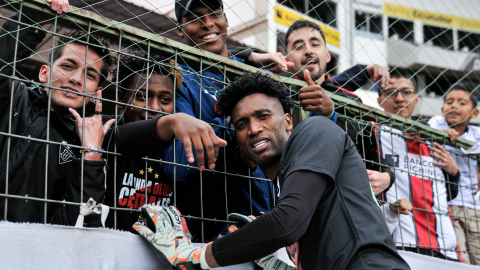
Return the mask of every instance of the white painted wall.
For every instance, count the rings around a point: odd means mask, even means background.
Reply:
[[[387,58],[387,51],[386,42],[383,40],[377,40],[357,35],[353,39],[354,51],[351,53],[354,59],[355,63],[366,65],[374,63],[386,66],[388,65]]]

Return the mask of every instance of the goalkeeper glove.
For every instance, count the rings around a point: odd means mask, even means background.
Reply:
[[[133,229],[146,239],[156,250],[158,256],[162,259],[167,259],[171,264],[179,269],[185,270],[202,269],[200,266],[200,259],[207,246],[196,248],[192,245],[190,240],[184,234],[182,228],[182,224],[180,216],[176,209],[172,206],[164,207],[148,205],[144,205],[141,209],[144,216],[146,218],[148,227],[137,221],[133,226]]]

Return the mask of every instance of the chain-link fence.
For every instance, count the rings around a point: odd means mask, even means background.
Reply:
[[[2,220],[75,225],[79,206],[90,198],[110,206],[106,226],[130,231],[133,223],[142,219],[139,209],[143,204],[175,205],[185,217],[194,241],[204,242],[226,233],[227,215],[233,212],[256,215],[273,209],[276,199],[275,184],[253,165],[244,163],[238,152],[234,131],[227,118],[215,110],[215,102],[225,87],[238,76],[248,72],[260,72],[284,84],[295,101],[294,119],[297,123],[316,112],[301,102],[300,89],[306,85],[303,71],[307,69],[332,101],[336,114],[325,113],[348,133],[369,170],[370,180],[397,248],[435,256],[477,264],[480,255],[479,220],[477,216],[478,198],[477,154],[474,148],[467,152],[480,138],[475,122],[478,75],[480,18],[475,14],[480,5],[467,1],[454,2],[364,1],[295,1],[241,0],[223,1],[223,10],[206,0],[207,5],[192,13],[179,1],[185,12],[177,22],[174,0],[163,3],[128,1],[73,1],[68,12],[57,16],[48,5],[38,2],[1,1],[1,121],[0,142],[2,147],[0,189]],[[199,164],[188,159],[184,145],[177,140],[164,145],[153,139],[159,132],[144,120],[181,112],[210,123],[217,135],[230,143],[221,149],[214,169],[198,170]],[[89,119],[98,119],[101,110],[106,134],[101,142],[77,134],[93,134],[87,121],[78,122],[70,108]],[[116,128],[125,125],[145,134],[135,138],[136,133],[120,133]],[[280,53],[287,57],[288,71],[282,70]],[[90,226],[99,225],[96,218],[84,222]],[[296,22],[298,28],[288,31]],[[301,31],[307,28],[307,39]],[[111,123],[112,131],[106,131]]]

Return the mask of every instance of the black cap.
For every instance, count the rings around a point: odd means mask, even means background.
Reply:
[[[220,7],[222,10],[223,8],[223,1],[221,0],[175,0],[175,12],[177,20],[177,22],[180,22],[180,18],[188,14],[189,9],[193,4],[198,3],[202,3],[211,8],[212,9]]]

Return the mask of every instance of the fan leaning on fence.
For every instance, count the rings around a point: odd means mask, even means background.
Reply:
[[[447,201],[456,197],[458,192],[458,183],[460,176],[459,169],[452,157],[440,144],[436,143],[428,147],[428,143],[420,138],[418,134],[410,134],[395,126],[377,125],[380,151],[391,167],[395,169],[396,181],[390,190],[384,193],[384,200],[392,204],[383,205],[386,220],[396,244],[397,248],[432,256],[456,261],[461,260],[461,256],[456,252],[457,244],[455,233],[449,214]],[[378,103],[387,112],[411,119],[419,97],[416,92],[416,82],[411,74],[399,70],[395,70],[390,73],[393,83],[379,89]],[[393,202],[401,198],[410,198],[414,209],[411,215],[400,215],[391,207]],[[434,158],[440,161],[435,163]]]
[[[31,15],[23,13],[18,40],[16,41],[18,14],[5,22],[0,33],[0,43],[6,48],[0,52],[0,103],[1,131],[7,133],[11,113],[11,133],[25,138],[10,138],[4,134],[0,136],[1,159],[0,192],[4,194],[8,172],[8,194],[41,198],[45,198],[45,181],[47,185],[47,199],[60,201],[80,202],[83,182],[83,199],[91,197],[97,201],[102,201],[105,194],[105,176],[101,150],[103,138],[115,120],[102,123],[102,104],[98,99],[95,104],[95,116],[82,118],[75,110],[83,108],[83,94],[88,102],[95,98],[101,98],[101,90],[99,86],[108,75],[110,59],[108,43],[99,37],[90,35],[88,42],[97,46],[89,46],[87,60],[83,59],[87,53],[87,34],[80,31],[73,31],[62,37],[51,54],[53,62],[42,67],[39,73],[40,86],[29,87],[12,77],[17,72],[13,68],[14,59],[25,59],[34,52],[34,48],[45,38],[45,32],[26,25],[38,25]],[[197,156],[203,155],[205,149],[209,164],[216,161],[218,154],[218,147],[226,145],[224,141],[218,138],[208,124],[185,114],[177,114],[126,124],[116,129],[117,139],[119,133],[124,135],[130,146],[149,144],[164,146],[173,140],[174,136],[187,145],[193,145],[198,152]],[[6,220],[20,222],[41,222],[68,225],[74,225],[79,213],[79,207],[75,205],[64,205],[60,203],[49,203],[45,214],[43,201],[23,199],[9,199]],[[52,0],[52,8],[60,14],[68,10],[68,1],[58,1]],[[100,226],[100,220],[95,217],[86,217],[87,226]],[[84,153],[83,180],[79,148],[73,147],[81,145]],[[4,219],[5,199],[0,198],[0,218]],[[185,154],[188,160],[193,162],[194,157],[191,148],[185,148]],[[46,154],[47,144],[32,139],[48,140],[57,143],[48,145],[48,155]],[[128,135],[136,138],[149,136],[147,140],[128,140]],[[47,107],[50,94],[51,106]],[[12,146],[7,150],[9,139]]]
[[[158,154],[170,150],[174,136],[187,145],[194,145],[199,165],[206,161],[209,164],[215,163],[218,156],[218,145],[224,146],[224,142],[216,137],[211,126],[202,121],[183,113],[173,114],[174,108],[173,98],[175,81],[177,88],[182,86],[180,72],[174,72],[175,63],[162,56],[153,54],[148,56],[143,52],[136,51],[131,55],[122,55],[114,78],[119,77],[120,100],[126,104],[121,114],[117,128],[106,134],[104,149],[113,150],[116,144],[117,152],[128,156],[126,157],[109,158],[106,203],[113,206],[115,197],[117,207],[138,209],[145,203],[164,206],[173,205],[173,179],[168,179],[164,172],[164,165],[157,162],[148,162],[148,169],[145,161],[138,158],[146,156],[153,158]],[[117,229],[131,230],[131,224],[139,219],[138,212],[122,211],[117,211]],[[194,157],[190,147],[186,147],[185,157],[192,162]],[[136,184],[133,178],[146,179],[148,173],[148,183]],[[114,214],[107,219],[107,226],[114,227]],[[148,68],[144,59],[150,59]],[[114,185],[114,174],[118,182]],[[115,172],[115,161],[117,170]]]
[[[395,174],[386,166],[386,161],[378,155],[376,139],[373,132],[363,132],[366,128],[357,121],[353,121],[351,117],[342,115],[336,116],[331,99],[326,95],[325,90],[336,94],[362,103],[362,99],[353,92],[367,83],[371,80],[375,82],[379,81],[382,85],[387,85],[391,82],[388,71],[385,67],[375,64],[367,66],[363,65],[356,65],[331,78],[326,72],[327,64],[331,59],[323,31],[317,24],[310,21],[296,20],[289,28],[285,37],[286,59],[294,64],[290,69],[297,79],[305,81],[310,84],[299,91],[298,98],[303,109],[311,112],[312,115],[323,115],[329,117],[335,115],[336,122],[350,137],[354,143],[360,155],[365,161],[374,193],[378,194],[389,188],[395,181]]]
[[[81,163],[79,149],[67,145],[83,146],[85,151],[83,177],[84,188],[83,197],[87,199],[91,197],[98,201],[103,200],[105,177],[103,170],[105,164],[99,152],[106,131],[103,126],[101,114],[102,105],[97,99],[96,108],[97,114],[85,121],[85,137],[81,135],[82,120],[74,110],[83,108],[83,97],[79,93],[85,94],[87,103],[102,96],[99,85],[107,78],[110,57],[108,53],[108,43],[100,38],[91,36],[89,43],[97,45],[88,48],[88,59],[84,59],[87,53],[86,43],[87,37],[84,32],[73,31],[60,38],[58,43],[50,53],[52,63],[43,65],[39,73],[40,85],[30,87],[10,76],[17,76],[17,71],[13,69],[14,60],[18,66],[33,53],[35,48],[45,38],[45,32],[30,26],[39,26],[32,15],[23,13],[21,18],[20,33],[17,29],[19,14],[13,15],[3,26],[0,33],[0,43],[2,47],[0,54],[0,111],[1,123],[0,130],[5,133],[9,132],[9,121],[11,121],[11,133],[26,138],[14,138],[4,135],[0,136],[0,147],[1,151],[0,192],[6,194],[5,185],[8,177],[8,194],[58,200],[80,202]],[[74,225],[79,213],[79,207],[52,203],[48,205],[44,213],[44,203],[40,201],[19,199],[8,199],[7,220],[22,222],[42,222],[70,225]],[[68,9],[68,3],[60,5],[56,0],[51,7],[60,14]],[[0,218],[4,220],[5,198],[0,198]],[[28,141],[27,137],[51,141],[58,144],[48,144],[37,141]],[[106,126],[112,125],[113,121],[106,122]],[[51,107],[47,106],[51,95]],[[19,39],[15,39],[17,32]]]
[[[177,211],[172,207],[165,208],[148,206],[144,208],[149,228],[141,223],[134,224],[134,228],[152,244],[161,255],[166,257],[180,269],[206,269],[257,260],[264,256],[257,264],[266,269],[283,269],[290,268],[269,254],[295,242],[299,243],[299,260],[296,269],[344,269],[410,269],[396,250],[380,209],[371,190],[367,173],[353,143],[341,128],[325,117],[312,117],[301,122],[294,131],[290,111],[293,105],[285,87],[272,79],[257,73],[244,75],[227,87],[220,97],[218,107],[226,115],[231,117],[239,144],[247,158],[259,165],[268,178],[275,181],[279,199],[274,209],[236,231],[201,248],[194,248],[184,236]]]

